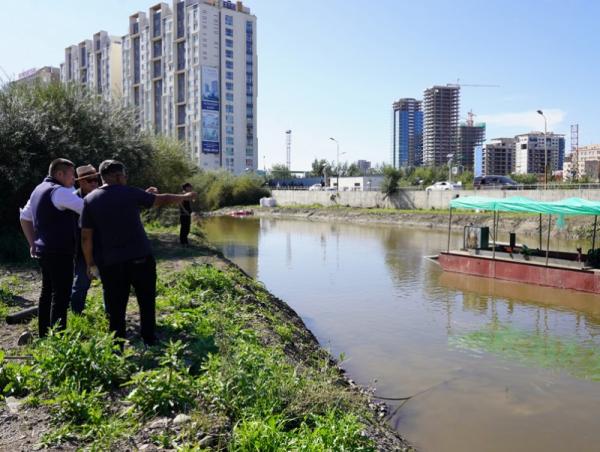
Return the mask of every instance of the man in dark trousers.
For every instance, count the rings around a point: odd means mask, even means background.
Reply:
[[[104,302],[109,318],[110,329],[115,332],[116,337],[124,339],[126,331],[125,316],[130,289],[133,285],[139,307],[142,338],[147,345],[152,345],[155,341],[156,263],[140,217],[140,208],[160,207],[169,204],[176,204],[194,199],[196,193],[176,194],[157,194],[156,189],[152,187],[145,191],[137,188],[127,186],[127,173],[123,164],[115,160],[105,160],[100,166],[99,170],[104,184],[85,197],[82,215],[82,248],[90,276],[99,273],[103,286]]]
[[[180,217],[180,233],[179,237],[181,245],[188,245],[188,236],[190,231],[192,210],[191,201],[184,201],[179,205]],[[190,183],[184,183],[182,186],[182,190],[183,194],[191,192],[193,188]]]
[[[72,190],[75,178],[74,164],[68,160],[60,158],[51,162],[48,176],[33,191],[25,207],[21,209],[20,220],[23,231],[29,243],[31,257],[39,258],[42,274],[42,287],[38,307],[39,337],[45,337],[50,327],[57,325],[62,329],[66,328],[67,312],[73,279],[73,261],[76,248],[76,218],[82,212],[83,202]]]
[[[87,266],[83,254],[81,246],[81,230],[78,224],[77,231],[77,235],[74,278],[71,293],[70,305],[73,312],[81,314],[85,307],[86,296],[90,286],[91,281],[87,274]],[[82,199],[99,186],[99,174],[93,165],[89,164],[77,168],[76,171],[77,178],[75,179],[79,186],[78,190],[75,193]]]

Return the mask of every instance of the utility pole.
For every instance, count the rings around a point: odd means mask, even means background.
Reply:
[[[291,137],[292,131],[288,130],[284,133],[286,133],[286,165],[289,171],[290,169],[291,171]]]
[[[541,115],[544,119],[544,154],[545,152],[544,161],[544,181],[545,189],[547,189],[548,176],[547,159],[548,155],[547,150],[547,119],[542,110],[537,110],[537,113]]]

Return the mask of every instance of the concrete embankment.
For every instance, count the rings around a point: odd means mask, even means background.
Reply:
[[[546,201],[554,201],[571,197],[577,197],[592,200],[600,200],[600,189],[556,189],[554,190],[468,190],[446,191],[404,190],[388,198],[382,193],[375,191],[342,191],[338,193],[334,192],[297,190],[273,190],[272,195],[276,200],[278,206],[304,206],[318,204],[324,206],[341,206],[365,208],[420,209],[448,209],[450,200],[456,196],[483,196],[495,198],[503,198],[513,196],[524,196],[535,200]]]

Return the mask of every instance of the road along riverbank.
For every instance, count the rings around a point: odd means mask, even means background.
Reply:
[[[292,450],[412,450],[385,422],[385,407],[373,401],[369,392],[352,383],[292,309],[208,245],[195,240],[193,246],[181,248],[174,233],[167,229],[151,236],[158,264],[157,307],[159,346],[145,348],[138,338],[139,314],[132,299],[128,310],[128,342],[122,354],[112,340],[102,308],[101,287],[95,282],[83,316],[70,316],[67,330],[18,348],[17,341],[23,330],[35,331],[35,320],[26,325],[4,325],[0,355],[0,390],[5,402],[0,404],[0,449],[27,450],[44,446],[72,450],[83,448],[102,450]],[[3,314],[32,303],[39,290],[36,269],[30,268],[3,268],[0,280]]]

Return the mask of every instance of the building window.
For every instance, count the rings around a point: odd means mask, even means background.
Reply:
[[[231,39],[227,39],[225,40],[226,46],[226,47],[233,48],[233,40]]]
[[[153,18],[153,37],[158,37],[161,33],[161,12],[159,11],[154,13]]]
[[[226,133],[228,134],[232,134],[234,133],[234,129],[233,126],[226,126]]]
[[[159,60],[157,60],[153,62],[153,77],[156,78],[161,76],[161,61]]]
[[[226,63],[226,68],[228,69],[232,69],[233,71],[233,61],[229,60],[227,60]]]
[[[233,105],[227,104],[226,107],[226,113],[233,113]]]
[[[233,72],[229,71],[227,71],[226,74],[226,79],[229,80],[233,80]]]
[[[225,56],[228,58],[233,58],[233,51],[229,49],[228,48],[225,52]]]
[[[184,102],[185,100],[185,75],[184,73],[180,73],[178,74],[177,75],[177,102]]]
[[[233,90],[234,88],[234,84],[231,82],[226,82],[226,89],[229,90]]]
[[[233,93],[226,93],[226,100],[228,101],[232,101],[234,100],[234,96]]]
[[[226,36],[231,37],[233,37],[233,29],[229,28],[226,28],[225,32]]]
[[[158,40],[153,42],[153,58],[161,57],[162,55],[162,41],[160,40]]]
[[[225,24],[230,26],[233,25],[233,17],[229,15],[225,15]]]
[[[234,122],[234,120],[233,115],[226,115],[226,124],[233,124]]]
[[[186,106],[184,105],[179,105],[177,108],[177,124],[180,125],[185,124],[186,112]]]
[[[177,70],[181,70],[185,68],[185,43],[183,42],[178,42],[177,45]]]

